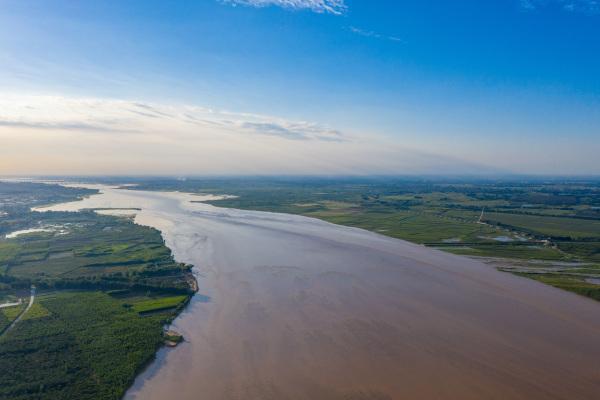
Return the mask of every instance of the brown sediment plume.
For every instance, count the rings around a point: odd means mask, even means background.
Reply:
[[[114,191],[103,194],[114,204],[118,195],[126,205],[142,207],[135,221],[160,228],[178,260],[196,265],[200,293],[209,297],[208,303],[196,294],[185,312],[174,321],[174,326],[187,340],[171,351],[160,353],[156,364],[138,378],[126,397],[148,400],[245,400],[262,399],[285,400],[357,400],[434,399],[467,400],[596,399],[600,393],[600,303],[523,278],[497,271],[481,262],[366,232],[297,216],[221,209],[202,204],[189,204],[183,194]]]

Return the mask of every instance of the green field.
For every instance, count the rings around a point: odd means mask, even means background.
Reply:
[[[164,297],[155,299],[151,299],[137,302],[133,304],[132,309],[140,314],[145,314],[151,312],[170,310],[175,308],[186,301],[188,297],[186,296],[171,296],[169,297]]]
[[[139,226],[127,219],[99,215],[93,212],[65,213],[44,212],[34,214],[36,225],[60,227],[60,233],[35,233],[17,236],[16,238],[0,240],[0,281],[27,288],[32,282],[41,288],[68,287],[96,287],[113,288],[133,286],[142,286],[188,290],[189,267],[173,261],[170,250],[166,247],[159,232],[151,228]]]
[[[541,236],[561,238],[568,238],[573,240],[589,238],[596,238],[600,237],[600,220],[577,219],[565,217],[560,217],[537,215],[531,215],[504,213],[496,213],[492,212],[485,214],[485,221],[494,224],[499,224],[510,228],[519,230]]]
[[[25,309],[26,305],[24,302],[20,305],[14,306],[0,309],[0,336],[8,327],[21,313]]]
[[[527,260],[558,261],[566,261],[567,259],[564,254],[555,248],[542,246],[510,245],[500,246],[502,245],[492,245],[488,246],[481,244],[469,247],[467,246],[437,247],[440,249],[456,254],[479,257],[502,258],[510,259]]]
[[[600,301],[600,285],[587,282],[580,277],[573,276],[568,274],[555,273],[551,274],[534,274],[520,273],[518,274],[533,279],[534,279],[549,285],[595,299],[596,300]],[[600,268],[594,272],[600,273]]]
[[[158,230],[137,225],[127,218],[99,215],[93,212],[64,213],[60,212],[30,212],[29,206],[71,200],[90,193],[51,185],[23,184],[5,184],[0,182],[0,283],[0,295],[4,300],[29,296],[30,285],[35,285],[38,293],[32,306],[10,330],[4,329],[25,309],[25,304],[0,310],[0,399],[21,400],[87,399],[112,400],[120,399],[139,371],[154,358],[157,349],[164,341],[163,327],[173,319],[187,302],[194,290],[194,279],[189,266],[175,262]],[[6,239],[5,234],[18,230],[42,228],[47,231],[20,235]]]
[[[40,295],[34,306],[15,327],[0,339],[0,398],[16,400],[27,399],[119,399],[141,368],[153,358],[156,350],[162,343],[162,325],[168,316],[164,315],[141,316],[136,312],[123,306],[123,302],[101,292],[62,291]]]

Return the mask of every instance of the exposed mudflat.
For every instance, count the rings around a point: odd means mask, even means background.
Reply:
[[[160,229],[177,260],[194,264],[202,296],[196,296],[172,326],[187,339],[175,349],[161,349],[157,360],[138,378],[126,397],[132,399],[266,400],[501,399],[600,399],[600,303],[496,270],[483,263],[357,229],[343,227],[299,216],[224,209],[190,201],[203,198],[186,194],[104,189],[104,193],[78,202],[52,207],[63,210],[90,207],[139,208],[135,221]]]

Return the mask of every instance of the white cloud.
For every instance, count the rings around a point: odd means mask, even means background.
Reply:
[[[345,4],[344,0],[221,0],[223,3],[235,5],[240,5],[257,7],[276,6],[291,9],[307,9],[319,13],[329,13],[339,15],[345,12],[347,8]]]
[[[4,103],[0,100],[0,127],[19,129],[111,133],[141,133],[151,131],[155,127],[178,125],[184,130],[199,127],[210,129],[218,128],[225,131],[241,134],[270,136],[285,140],[346,141],[351,139],[341,132],[323,125],[302,121],[291,121],[270,116],[214,110],[202,107],[158,105],[132,101],[88,99],[72,99],[60,97],[35,97],[22,97],[15,102]]]
[[[374,135],[343,132],[327,125],[309,121],[295,121],[272,116],[216,110],[200,106],[155,104],[125,100],[9,95],[3,94],[0,99],[0,176],[11,174],[181,174],[390,174],[431,173],[442,171],[449,173],[462,173],[482,170],[480,166],[459,161],[447,156],[433,155],[427,152],[408,149],[400,143]]]

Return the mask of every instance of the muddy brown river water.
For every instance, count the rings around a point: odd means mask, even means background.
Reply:
[[[125,398],[149,400],[268,400],[511,399],[600,399],[600,303],[505,273],[477,261],[357,229],[339,226],[300,216],[219,208],[189,201],[204,198],[188,194],[119,190],[102,186],[103,193],[78,202],[57,205],[51,209],[72,210],[84,208],[138,208],[135,222],[159,228],[178,261],[194,264],[200,291],[172,326],[184,335],[186,342],[173,349],[160,349],[155,362],[137,379]]]

